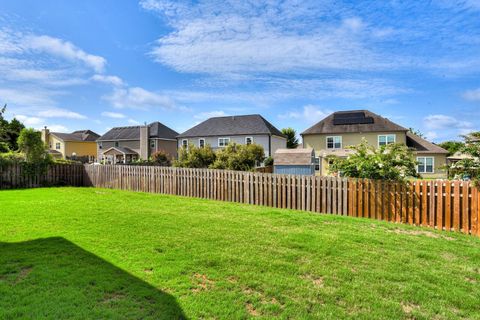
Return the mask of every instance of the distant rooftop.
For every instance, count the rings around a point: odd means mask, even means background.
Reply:
[[[408,131],[407,129],[393,122],[388,119],[367,110],[353,110],[349,111],[341,111],[333,113],[314,125],[303,132],[302,135],[317,134],[343,133],[376,132]]]
[[[178,136],[179,138],[196,137],[221,136],[240,135],[250,135],[261,134],[274,135],[283,137],[285,135],[259,114],[254,114],[252,115],[226,116],[224,117],[215,117],[208,119],[188,130]]]
[[[99,141],[104,141],[127,140],[140,140],[140,130],[141,126],[126,126],[122,127],[117,127],[113,128],[106,133],[102,136],[97,139]],[[153,122],[148,125],[149,129],[149,138],[170,139],[175,140],[178,133],[168,127],[157,121],[158,122]]]
[[[59,138],[64,141],[88,142],[93,142],[97,140],[100,135],[90,130],[79,130],[71,133],[67,133],[51,132],[51,134]]]

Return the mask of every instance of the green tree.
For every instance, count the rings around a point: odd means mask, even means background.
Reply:
[[[18,141],[19,150],[24,153],[26,162],[33,163],[42,162],[48,159],[48,154],[44,143],[41,138],[41,133],[31,128],[26,128],[21,131],[19,136]]]
[[[358,145],[350,147],[356,152],[346,158],[341,158],[334,156],[329,157],[331,164],[329,170],[333,173],[340,173],[347,177],[390,180],[395,181],[403,181],[409,177],[417,177],[416,167],[417,163],[414,158],[413,152],[408,147],[403,144],[390,144],[376,148],[368,144],[365,139]]]
[[[207,168],[215,162],[216,156],[211,146],[207,145],[201,148],[193,145],[189,145],[188,148],[182,147],[179,151],[178,159],[174,161],[174,167],[199,168]]]
[[[409,133],[410,132],[413,134],[422,138],[425,138],[425,136],[420,130],[412,128],[411,126],[409,129]]]
[[[294,149],[298,147],[299,143],[296,132],[294,129],[289,127],[290,128],[285,128],[280,131],[283,133],[286,137],[287,135],[287,148],[292,149]]]
[[[228,146],[218,152],[215,162],[209,167],[216,169],[224,169],[242,171],[249,171],[254,169],[258,165],[263,162],[265,158],[264,151],[263,147],[259,145],[255,144],[246,145],[242,145],[234,143],[230,143]]]
[[[461,150],[465,147],[465,144],[463,142],[459,141],[446,141],[441,143],[440,142],[439,146],[448,151],[448,156],[450,156]]]
[[[26,127],[20,121],[15,118],[13,118],[8,125],[7,130],[8,141],[9,147],[12,150],[18,150],[18,146],[17,141],[21,131]]]

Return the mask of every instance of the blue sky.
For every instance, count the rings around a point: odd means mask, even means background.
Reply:
[[[260,113],[278,127],[292,126],[300,132],[333,111],[353,109],[370,109],[404,126],[417,128],[436,142],[454,138],[463,133],[480,129],[480,0],[383,1],[297,0],[273,1],[171,1],[155,0],[133,1],[94,0],[72,1],[0,0],[0,103],[8,103],[8,117],[16,116],[28,126],[40,128],[46,125],[57,131],[70,131],[87,128],[103,133],[113,126],[132,125],[157,120],[180,132],[211,116]]]

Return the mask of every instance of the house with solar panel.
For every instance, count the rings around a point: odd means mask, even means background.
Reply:
[[[144,126],[134,126],[116,127],[111,129],[96,140],[97,144],[97,149],[98,159],[108,164],[127,164],[137,160],[147,160],[154,153],[158,151],[163,151],[173,159],[177,157],[177,132],[157,121]]]
[[[84,162],[94,162],[97,156],[96,147],[96,139],[101,136],[90,130],[80,130],[69,133],[51,132],[48,127],[45,126],[41,132],[41,138],[47,147],[49,153],[53,158],[58,159],[76,160]]]
[[[214,151],[225,147],[232,142],[246,145],[255,143],[263,147],[266,157],[272,156],[277,149],[286,148],[286,138],[281,131],[260,115],[255,114],[251,115],[242,115],[218,117],[213,117],[208,119],[177,136],[179,149],[191,145],[199,147],[210,145]]]
[[[314,148],[316,158],[316,174],[323,175],[328,175],[328,156],[333,155],[340,157],[348,157],[353,151],[347,146],[358,145],[365,139],[371,146],[378,147],[393,143],[403,143],[412,149],[418,162],[417,171],[423,178],[446,178],[445,168],[448,151],[412,133],[404,127],[368,110],[352,110],[335,112],[301,133],[304,148]]]

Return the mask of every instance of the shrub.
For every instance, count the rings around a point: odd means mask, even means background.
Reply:
[[[49,157],[44,142],[42,141],[40,132],[30,128],[28,129],[22,129],[19,136],[18,141],[18,146],[20,151],[24,153],[26,161],[32,163],[46,161]]]
[[[403,144],[391,144],[377,148],[369,145],[365,139],[359,145],[350,147],[356,152],[346,158],[341,158],[334,156],[330,156],[329,159],[331,162],[329,169],[331,173],[339,173],[344,176],[358,178],[379,179],[399,181],[403,181],[409,177],[417,177],[416,167],[417,163],[414,158],[413,153],[408,147]]]
[[[7,153],[11,151],[7,142],[0,142],[0,153]]]
[[[270,156],[266,158],[264,162],[264,165],[267,166],[272,166],[274,163],[274,161],[273,157]]]
[[[263,162],[265,158],[263,146],[262,148],[260,145],[255,144],[245,145],[241,145],[234,143],[230,143],[228,146],[218,152],[217,153],[217,157],[214,163],[210,167],[214,169],[225,169],[243,171],[250,171],[254,169],[257,165]]]
[[[171,163],[169,155],[164,151],[160,150],[162,151],[158,151],[152,154],[152,160],[155,165],[164,166],[171,166]]]
[[[216,155],[211,146],[207,145],[202,148],[189,145],[188,148],[183,147],[179,150],[179,154],[178,159],[174,161],[174,167],[199,168],[207,168],[215,162]]]

